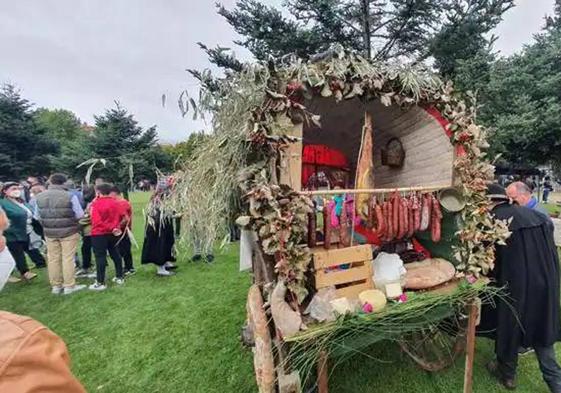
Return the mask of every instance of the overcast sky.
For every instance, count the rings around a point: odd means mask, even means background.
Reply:
[[[39,106],[72,109],[84,122],[93,123],[93,115],[102,113],[117,100],[134,113],[142,126],[157,125],[161,141],[173,142],[185,139],[188,133],[203,128],[204,124],[181,117],[175,100],[183,89],[188,89],[191,95],[196,95],[196,82],[186,74],[185,68],[203,68],[208,66],[207,60],[195,43],[201,41],[211,46],[218,44],[229,46],[236,35],[229,26],[216,13],[213,0],[0,0],[0,83],[9,82],[19,86],[24,96]],[[500,37],[495,47],[505,54],[511,54],[532,40],[532,35],[540,30],[545,15],[552,12],[554,0],[518,0],[518,6],[506,14],[496,33]],[[250,58],[246,50],[236,48],[236,53],[242,58]],[[168,103],[164,109],[161,104],[161,94],[167,94]],[[279,5],[282,0],[264,0],[269,4]],[[235,0],[221,0],[229,8]]]

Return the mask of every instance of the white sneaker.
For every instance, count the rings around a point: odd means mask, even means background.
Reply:
[[[51,290],[51,293],[57,295],[62,294],[63,292],[63,287],[61,286],[53,286]]]
[[[68,295],[86,288],[86,285],[75,285],[72,287],[68,287],[64,288],[63,293],[64,295]]]
[[[122,285],[126,282],[125,281],[123,278],[119,278],[115,277],[111,280],[118,285]]]
[[[87,269],[80,268],[75,271],[75,277],[77,278],[86,277],[88,273],[89,273]]]
[[[159,276],[172,276],[176,273],[170,272],[172,271],[167,271],[166,269],[162,267],[161,270],[159,267],[156,273]]]
[[[136,270],[133,268],[128,270],[125,270],[124,274],[126,278],[127,277],[134,275],[135,273],[136,275]]]
[[[97,276],[96,272],[90,272],[92,273],[88,273],[84,276],[87,278],[96,278]]]
[[[96,281],[95,283],[90,285],[89,288],[89,290],[98,291],[102,291],[106,289],[106,286],[103,284],[99,283]]]

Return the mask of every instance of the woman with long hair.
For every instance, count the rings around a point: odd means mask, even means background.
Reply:
[[[31,250],[29,247],[30,235],[33,230],[33,215],[32,208],[23,201],[23,191],[21,185],[15,182],[8,182],[3,184],[1,191],[0,207],[4,210],[9,221],[10,225],[4,233],[7,247],[16,262],[16,266],[22,278],[26,280],[30,280],[38,276],[34,273],[30,272],[27,266],[25,254],[27,253],[38,266],[45,266],[45,260],[38,250]]]

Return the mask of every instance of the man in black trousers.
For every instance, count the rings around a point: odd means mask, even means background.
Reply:
[[[487,306],[483,308],[481,330],[496,329],[494,333],[496,360],[487,365],[488,370],[508,389],[516,389],[515,381],[519,347],[534,348],[544,380],[552,393],[561,393],[561,368],[557,362],[553,345],[561,336],[559,260],[553,236],[553,226],[548,217],[529,208],[512,204],[507,196],[504,188],[497,184],[491,184],[488,189],[488,197],[493,204],[492,213],[497,219],[510,220],[509,228],[512,234],[505,244],[496,246],[496,262],[493,274],[497,286],[505,288],[507,298],[497,300],[496,307]]]

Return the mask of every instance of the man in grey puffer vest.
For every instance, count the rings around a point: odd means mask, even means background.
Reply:
[[[37,196],[37,211],[35,212],[43,227],[47,248],[49,278],[53,294],[69,294],[85,288],[85,285],[75,285],[75,266],[74,259],[80,238],[78,220],[83,217],[84,212],[77,197],[69,192],[64,185],[67,180],[66,176],[62,174],[54,174],[50,176],[48,189]]]

